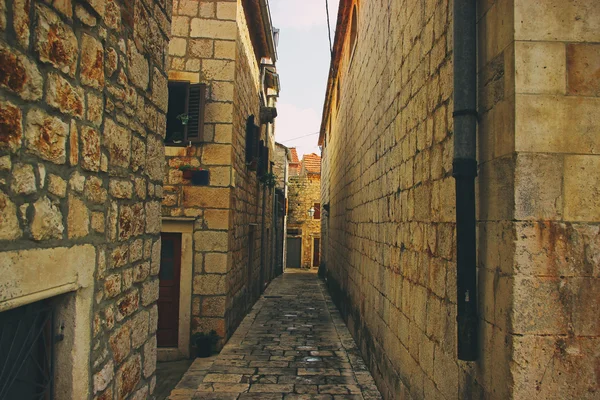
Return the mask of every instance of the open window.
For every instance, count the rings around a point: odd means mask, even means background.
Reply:
[[[191,84],[188,82],[176,81],[172,81],[168,83],[169,97],[165,143],[166,145],[186,145],[190,143],[199,143],[203,141],[204,118],[205,110],[206,88],[206,84]]]

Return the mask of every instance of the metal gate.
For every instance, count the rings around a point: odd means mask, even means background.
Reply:
[[[301,268],[301,257],[302,239],[294,237],[288,237],[287,242],[287,268]]]
[[[39,302],[0,313],[0,399],[39,400],[53,400],[54,356],[53,352],[54,346],[53,308],[44,302]]]

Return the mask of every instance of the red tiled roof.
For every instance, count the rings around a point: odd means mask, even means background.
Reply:
[[[300,162],[296,148],[289,148],[289,149],[291,153],[292,159],[292,163],[298,163]]]
[[[303,156],[303,160],[302,161],[304,169],[307,173],[320,174],[321,172],[321,157],[313,152],[312,154],[308,154]]]

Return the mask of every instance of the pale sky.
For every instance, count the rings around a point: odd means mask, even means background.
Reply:
[[[300,156],[313,152],[319,154],[318,141],[322,111],[330,62],[330,55],[325,4],[325,0],[270,0],[273,27],[280,29],[277,68],[280,78],[282,90],[278,102],[278,116],[276,120],[276,141],[290,147],[296,147]],[[329,0],[332,35],[333,39],[339,0]],[[296,139],[303,136],[307,137]]]

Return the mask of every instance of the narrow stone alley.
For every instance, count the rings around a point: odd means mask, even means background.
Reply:
[[[356,346],[323,283],[314,272],[286,272],[273,281],[218,356],[207,359],[197,358],[172,393],[169,400],[206,399],[259,399],[264,400],[279,399],[314,400],[339,399],[382,399]]]

